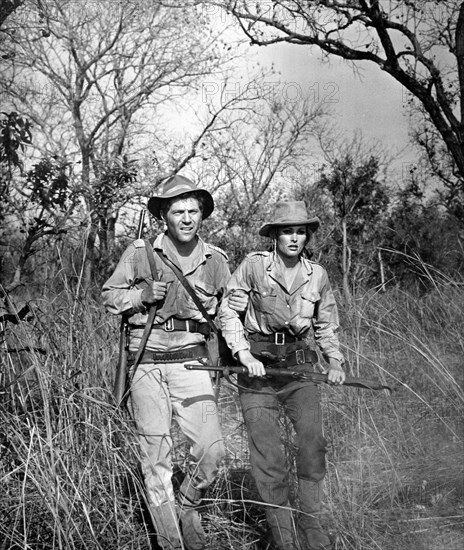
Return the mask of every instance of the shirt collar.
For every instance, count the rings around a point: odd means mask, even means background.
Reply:
[[[195,271],[197,267],[206,261],[206,257],[210,257],[212,254],[211,248],[197,235],[196,237],[197,241],[197,245],[193,251],[192,262],[188,271],[189,273]],[[158,249],[174,263],[178,266],[178,258],[173,249],[174,247],[170,246],[166,237],[166,233],[162,233],[157,236],[153,244],[154,249]],[[184,273],[186,276],[188,273]]]
[[[307,278],[312,274],[313,270],[312,263],[305,258],[300,257],[300,269],[297,274],[293,283],[291,289],[287,289],[289,293],[292,293],[299,289],[301,286],[307,282]],[[274,253],[269,256],[269,263],[266,269],[271,277],[284,288],[286,288],[285,281],[283,274],[283,266]]]

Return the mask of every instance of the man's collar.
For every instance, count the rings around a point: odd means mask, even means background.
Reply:
[[[204,262],[207,256],[211,256],[212,252],[204,241],[197,235],[196,237],[196,245],[192,251],[191,255],[188,257],[191,263],[188,270],[189,271],[183,274],[194,271],[200,264]],[[153,244],[154,248],[159,250],[179,267],[179,258],[174,245],[170,245],[166,232],[157,236]]]

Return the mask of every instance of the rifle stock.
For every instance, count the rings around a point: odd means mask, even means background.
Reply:
[[[117,406],[121,406],[124,402],[127,394],[128,356],[128,325],[126,316],[123,314],[121,321],[120,327],[119,352],[115,378],[113,392],[114,398]],[[137,230],[137,240],[142,237],[146,210],[142,210],[140,213]]]
[[[304,381],[310,381],[314,383],[324,383],[329,384],[328,375],[324,373],[317,373],[310,370],[295,370],[288,368],[277,368],[270,366],[265,368],[267,376],[286,377]],[[364,378],[349,376],[347,375],[343,385],[365,389],[378,390],[386,390],[391,393],[392,390],[389,386],[383,385],[378,381]],[[231,366],[217,367],[206,364],[186,364],[185,367],[189,370],[202,370],[223,372],[224,376],[230,373],[241,374],[248,374],[247,368],[243,366]]]

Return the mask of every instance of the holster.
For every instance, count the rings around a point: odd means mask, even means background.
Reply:
[[[305,364],[314,364],[318,362],[318,356],[316,352],[310,348],[310,346],[303,341],[297,341],[293,343],[285,344],[276,344],[271,342],[261,341],[250,341],[251,353],[265,364],[272,364],[281,368],[292,367]],[[278,361],[282,365],[275,365]]]

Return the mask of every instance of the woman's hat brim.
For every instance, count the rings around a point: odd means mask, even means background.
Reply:
[[[277,227],[293,226],[302,225],[308,227],[310,231],[314,232],[319,228],[320,224],[320,220],[317,218],[310,218],[312,219],[300,221],[296,220],[268,223],[262,226],[259,231],[259,235],[265,237],[269,237],[269,234],[272,228]]]

